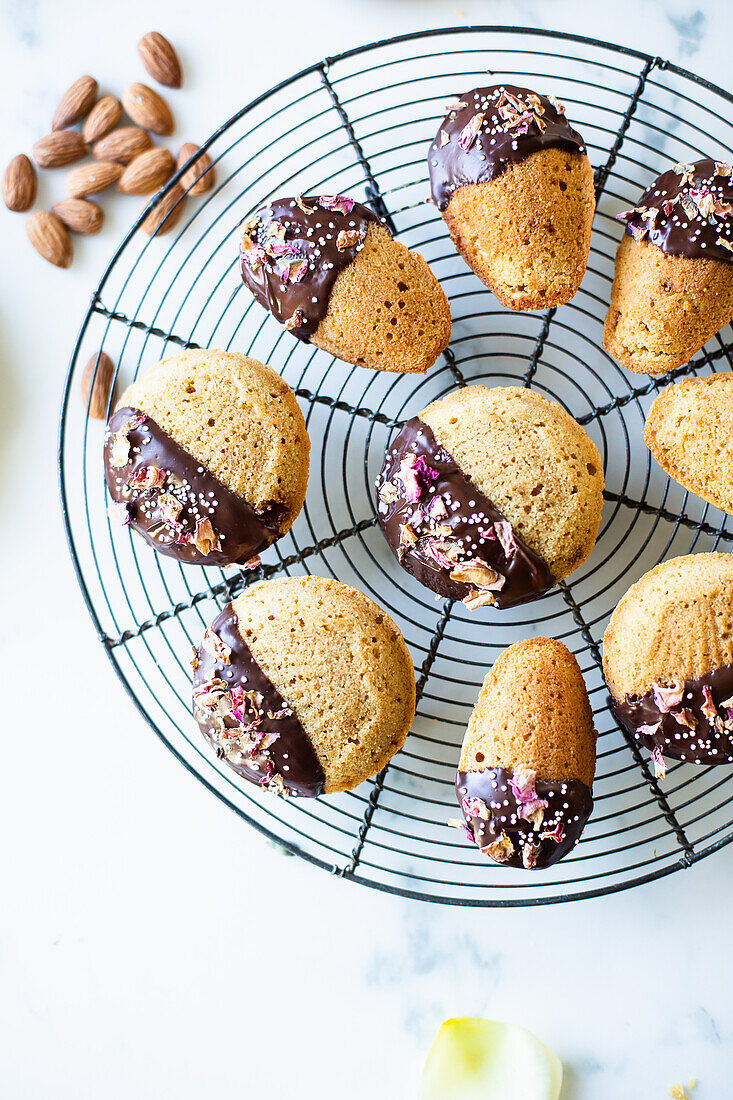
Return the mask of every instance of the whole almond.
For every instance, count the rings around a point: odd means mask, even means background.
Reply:
[[[37,191],[37,177],[32,163],[25,154],[18,154],[9,163],[4,173],[2,190],[3,200],[7,208],[12,211],[19,212],[27,211],[34,203]]]
[[[158,93],[142,83],[134,83],[127,88],[122,97],[122,103],[125,110],[130,117],[138,126],[162,135],[169,135],[173,132],[174,126],[173,118],[169,107]]]
[[[183,212],[185,204],[185,193],[180,184],[176,183],[161,199],[141,224],[143,231],[150,236],[156,234],[160,236],[170,232],[177,224]]]
[[[114,399],[113,389],[116,390],[116,379],[114,379],[114,364],[108,355],[101,350],[91,356],[84,369],[81,378],[81,394],[84,405],[88,407],[88,415],[93,418],[103,420],[107,419],[107,410],[109,405]]]
[[[134,195],[141,195],[150,194],[157,190],[169,179],[175,168],[175,162],[173,156],[167,148],[153,148],[136,157],[125,169],[118,183],[118,190],[124,193]]]
[[[72,246],[68,231],[59,218],[47,211],[41,210],[30,215],[26,222],[27,234],[35,250],[49,262],[61,268],[69,268],[72,258]]]
[[[180,88],[182,81],[181,66],[177,55],[172,46],[164,36],[157,32],[149,32],[138,42],[138,51],[143,65],[147,73],[159,83],[167,87]]]
[[[121,118],[122,108],[120,101],[114,95],[104,95],[93,107],[83,126],[83,138],[89,144],[96,142],[114,128]]]
[[[124,165],[128,163],[152,146],[152,139],[146,130],[130,126],[116,129],[95,144],[92,150],[93,155],[96,159],[114,161]]]
[[[57,168],[67,166],[83,158],[88,152],[88,147],[81,133],[73,130],[58,130],[49,134],[35,142],[32,150],[33,158],[38,166],[44,168]]]
[[[56,131],[73,124],[85,117],[96,102],[98,86],[96,81],[91,76],[85,75],[77,79],[67,90],[61,98],[54,113],[51,126],[52,130]]]
[[[72,198],[80,198],[101,192],[116,182],[121,176],[123,169],[121,165],[107,161],[96,161],[75,167],[66,177],[66,194]]]
[[[59,218],[69,230],[82,235],[94,235],[101,230],[104,218],[103,210],[95,203],[84,199],[68,198],[55,203],[50,211]]]
[[[209,155],[204,152],[199,156],[191,167],[181,176],[181,183],[191,196],[196,196],[208,192],[215,184],[215,173]],[[198,148],[195,144],[189,142],[182,145],[178,155],[177,168],[181,168],[197,152]]]

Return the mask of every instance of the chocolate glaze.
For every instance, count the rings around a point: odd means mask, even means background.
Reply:
[[[278,538],[285,509],[279,504],[274,504],[261,516],[250,504],[225,486],[180,446],[150,417],[135,408],[123,407],[115,412],[109,421],[104,450],[105,479],[109,493],[119,509],[119,522],[130,524],[155,549],[184,563],[215,565],[246,563]],[[197,521],[209,520],[221,547],[204,554],[193,541]],[[161,470],[161,485],[137,489],[128,483],[134,475],[142,476],[146,468]],[[129,445],[129,460],[122,466],[112,466],[115,437],[119,433],[125,434]],[[183,505],[175,521],[167,520],[161,510],[161,501],[175,509]]]
[[[449,112],[430,147],[428,159],[432,196],[439,210],[445,210],[454,191],[465,185],[490,181],[502,173],[510,163],[520,162],[539,150],[550,148],[562,148],[574,153],[585,154],[584,140],[567,122],[560,104],[555,100],[512,85],[502,84],[493,87],[474,89],[461,97],[458,109]],[[484,116],[475,138],[465,129],[479,113]],[[505,93],[519,102],[513,104]],[[463,132],[462,146],[458,141]]]
[[[293,709],[289,706],[257,663],[239,630],[237,617],[232,604],[228,603],[213,622],[196,654],[193,682],[193,712],[202,732],[221,758],[243,778],[280,794],[316,797],[323,792],[325,776],[312,745]],[[228,663],[216,657],[206,646],[209,637],[215,646],[219,641],[229,648]],[[255,692],[255,699],[233,697],[240,687],[244,693]],[[238,738],[250,738],[245,749]],[[232,713],[239,705],[242,715]],[[254,722],[254,728],[248,732],[245,728]],[[273,734],[272,744],[266,743]]]
[[[637,207],[617,216],[626,221],[626,232],[636,240],[647,241],[669,254],[682,257],[715,259],[730,264],[733,260],[733,166],[706,158],[689,165],[678,165],[659,176],[641,198]]]
[[[522,805],[517,799],[509,781],[514,775],[514,769],[488,768],[480,771],[457,772],[456,791],[469,834],[479,848],[490,846],[504,834],[511,840],[513,851],[504,853],[506,858],[494,860],[508,866],[531,869],[546,868],[562,859],[576,844],[593,808],[592,791],[580,780],[549,781],[535,780],[536,797],[549,803],[542,813],[542,822],[536,824],[519,816]],[[488,820],[470,811],[465,799],[479,799],[489,810]]]
[[[636,739],[653,753],[659,777],[666,771],[660,759],[660,755],[697,764],[733,763],[733,665],[726,665],[713,670],[702,677],[681,682],[682,700],[665,711],[659,704],[664,699],[653,689],[642,695],[626,695],[623,701],[611,700],[611,708],[620,722]],[[681,716],[682,723],[675,718],[675,712]],[[730,706],[722,706],[730,700]],[[641,730],[641,726],[653,728]]]
[[[307,342],[325,316],[332,288],[338,276],[361,249],[370,224],[384,225],[376,214],[358,202],[343,197],[310,196],[299,199],[292,197],[273,200],[259,208],[244,224],[244,232],[240,246],[241,277],[259,303],[298,338]],[[329,201],[351,208],[348,213],[340,209],[329,209],[322,204]],[[346,232],[351,243],[339,236]],[[302,260],[308,264],[304,270],[299,267]],[[309,212],[298,205],[299,200]],[[288,282],[283,283],[283,271]]]
[[[438,442],[428,425],[416,417],[406,422],[388,448],[383,467],[377,482],[377,508],[379,521],[386,538],[402,567],[424,585],[445,598],[466,599],[476,586],[450,578],[451,569],[439,565],[426,551],[430,539],[445,538],[444,534],[435,534],[437,523],[451,528],[449,539],[459,541],[462,551],[461,559],[478,558],[506,579],[503,587],[492,593],[497,607],[503,608],[531,600],[553,587],[554,581],[545,561],[513,533],[516,549],[508,555],[498,537],[490,537],[496,523],[509,524],[505,517],[463,472],[453,458]],[[404,485],[398,475],[404,455],[421,456],[437,476],[425,487],[418,502],[408,502]],[[415,516],[426,509],[436,497],[443,497],[448,515],[434,521],[427,514],[422,522],[417,522]],[[401,528],[407,523],[419,537],[413,546],[401,546]],[[384,489],[390,483],[398,495],[394,501],[384,500],[393,493]]]

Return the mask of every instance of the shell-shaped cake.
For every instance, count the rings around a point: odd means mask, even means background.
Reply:
[[[733,554],[704,553],[669,559],[645,574],[619,601],[604,635],[603,665],[615,715],[632,736],[651,751],[658,778],[666,775],[665,757],[697,764],[733,763]]]
[[[729,321],[733,313],[733,165],[706,158],[691,164],[678,164],[658,177],[640,199],[638,205],[618,216],[626,221],[626,232],[618,247],[610,306],[604,324],[604,349],[622,365],[635,373],[663,373],[681,366]]]
[[[573,849],[590,814],[596,755],[596,735],[588,696],[578,662],[562,643],[554,639],[534,638],[515,643],[500,655],[485,679],[464,738],[456,781],[456,790],[469,837],[492,862],[530,869],[549,867]]]
[[[593,175],[582,137],[570,125],[558,100],[510,84],[469,90],[444,119],[428,152],[428,162],[433,200],[441,212],[456,247],[470,267],[506,307],[516,310],[533,310],[559,306],[572,298],[583,279],[587,261],[595,202]]]
[[[240,243],[241,278],[257,300],[293,335],[351,364],[400,373],[424,372],[447,346],[451,329],[450,309],[445,294],[422,256],[394,240],[386,225],[369,208],[345,196],[284,197],[270,201],[245,220]]]

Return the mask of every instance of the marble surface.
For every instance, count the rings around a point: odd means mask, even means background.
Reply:
[[[5,697],[0,784],[0,1092],[10,1100],[153,1097],[282,1098],[413,1096],[424,1056],[439,1022],[450,1015],[479,1014],[522,1023],[553,1047],[566,1065],[565,1100],[665,1097],[672,1082],[698,1077],[695,1100],[721,1100],[730,1094],[733,971],[728,932],[733,895],[733,848],[653,885],[596,901],[524,911],[485,911],[421,905],[344,883],[268,846],[185,772],[147,729],[114,678],[84,609],[67,554],[57,502],[55,459],[58,409],[66,363],[91,289],[136,206],[116,202],[104,235],[80,243],[72,271],[60,273],[37,258],[24,239],[23,219],[2,211],[0,285],[2,392],[0,519],[3,592],[0,645]],[[0,0],[2,162],[41,133],[60,90],[81,71],[103,74],[111,89],[140,77],[134,42],[153,25],[179,44],[188,80],[175,102],[184,137],[204,135],[250,97],[316,58],[383,35],[464,21],[556,27],[649,49],[725,85],[730,82],[727,50],[733,18],[726,0],[621,0],[609,6],[566,0],[443,3],[428,0],[331,0],[306,5],[280,0],[276,12],[261,5],[161,0],[107,6],[74,0]],[[45,178],[40,201],[53,201]]]

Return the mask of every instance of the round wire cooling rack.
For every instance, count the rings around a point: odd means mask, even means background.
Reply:
[[[204,145],[216,167],[217,186],[200,199],[189,199],[173,232],[148,239],[137,222],[112,258],[94,293],[71,360],[60,424],[60,479],[69,544],[86,602],[102,643],[127,690],[151,726],[183,764],[238,814],[289,850],[342,877],[409,897],[472,905],[526,905],[590,897],[635,885],[687,867],[733,838],[733,774],[730,768],[671,764],[665,781],[657,781],[645,755],[619,729],[608,709],[599,646],[606,621],[622,593],[649,568],[669,556],[725,547],[731,538],[728,518],[671,482],[651,459],[641,437],[645,413],[658,390],[674,378],[733,367],[730,329],[715,338],[689,365],[657,379],[629,375],[602,352],[601,335],[621,226],[616,218],[668,164],[708,156],[730,161],[733,145],[732,96],[659,58],[580,37],[508,28],[454,28],[379,42],[315,64],[255,100],[216,131]],[[583,566],[544,598],[514,610],[469,612],[460,604],[436,601],[396,565],[376,524],[372,487],[389,440],[399,423],[454,387],[474,383],[531,386],[563,405],[590,433],[605,460],[605,504],[596,547]],[[261,578],[309,573],[334,577],[363,590],[387,610],[402,630],[416,665],[418,707],[405,747],[376,779],[338,797],[286,800],[262,794],[215,758],[190,715],[190,650],[225,601]],[[306,505],[290,533],[268,551],[257,571],[181,566],[108,522],[101,459],[103,424],[88,417],[76,394],[83,365],[101,348],[117,366],[120,383],[181,348],[209,346],[243,351],[278,369],[301,401],[313,447]],[[428,204],[426,153],[449,99],[475,86],[503,80],[557,95],[587,142],[598,198],[587,274],[572,303],[542,315],[504,311],[456,254],[435,207]],[[453,327],[450,348],[425,376],[393,376],[350,367],[284,333],[242,287],[237,271],[236,226],[248,211],[270,195],[314,192],[347,193],[374,206],[404,244],[423,253],[451,300]],[[562,863],[545,872],[529,873],[493,866],[445,822],[457,813],[453,785],[462,735],[485,673],[501,650],[521,637],[553,635],[575,652],[585,676],[600,737],[594,812],[579,845]]]

